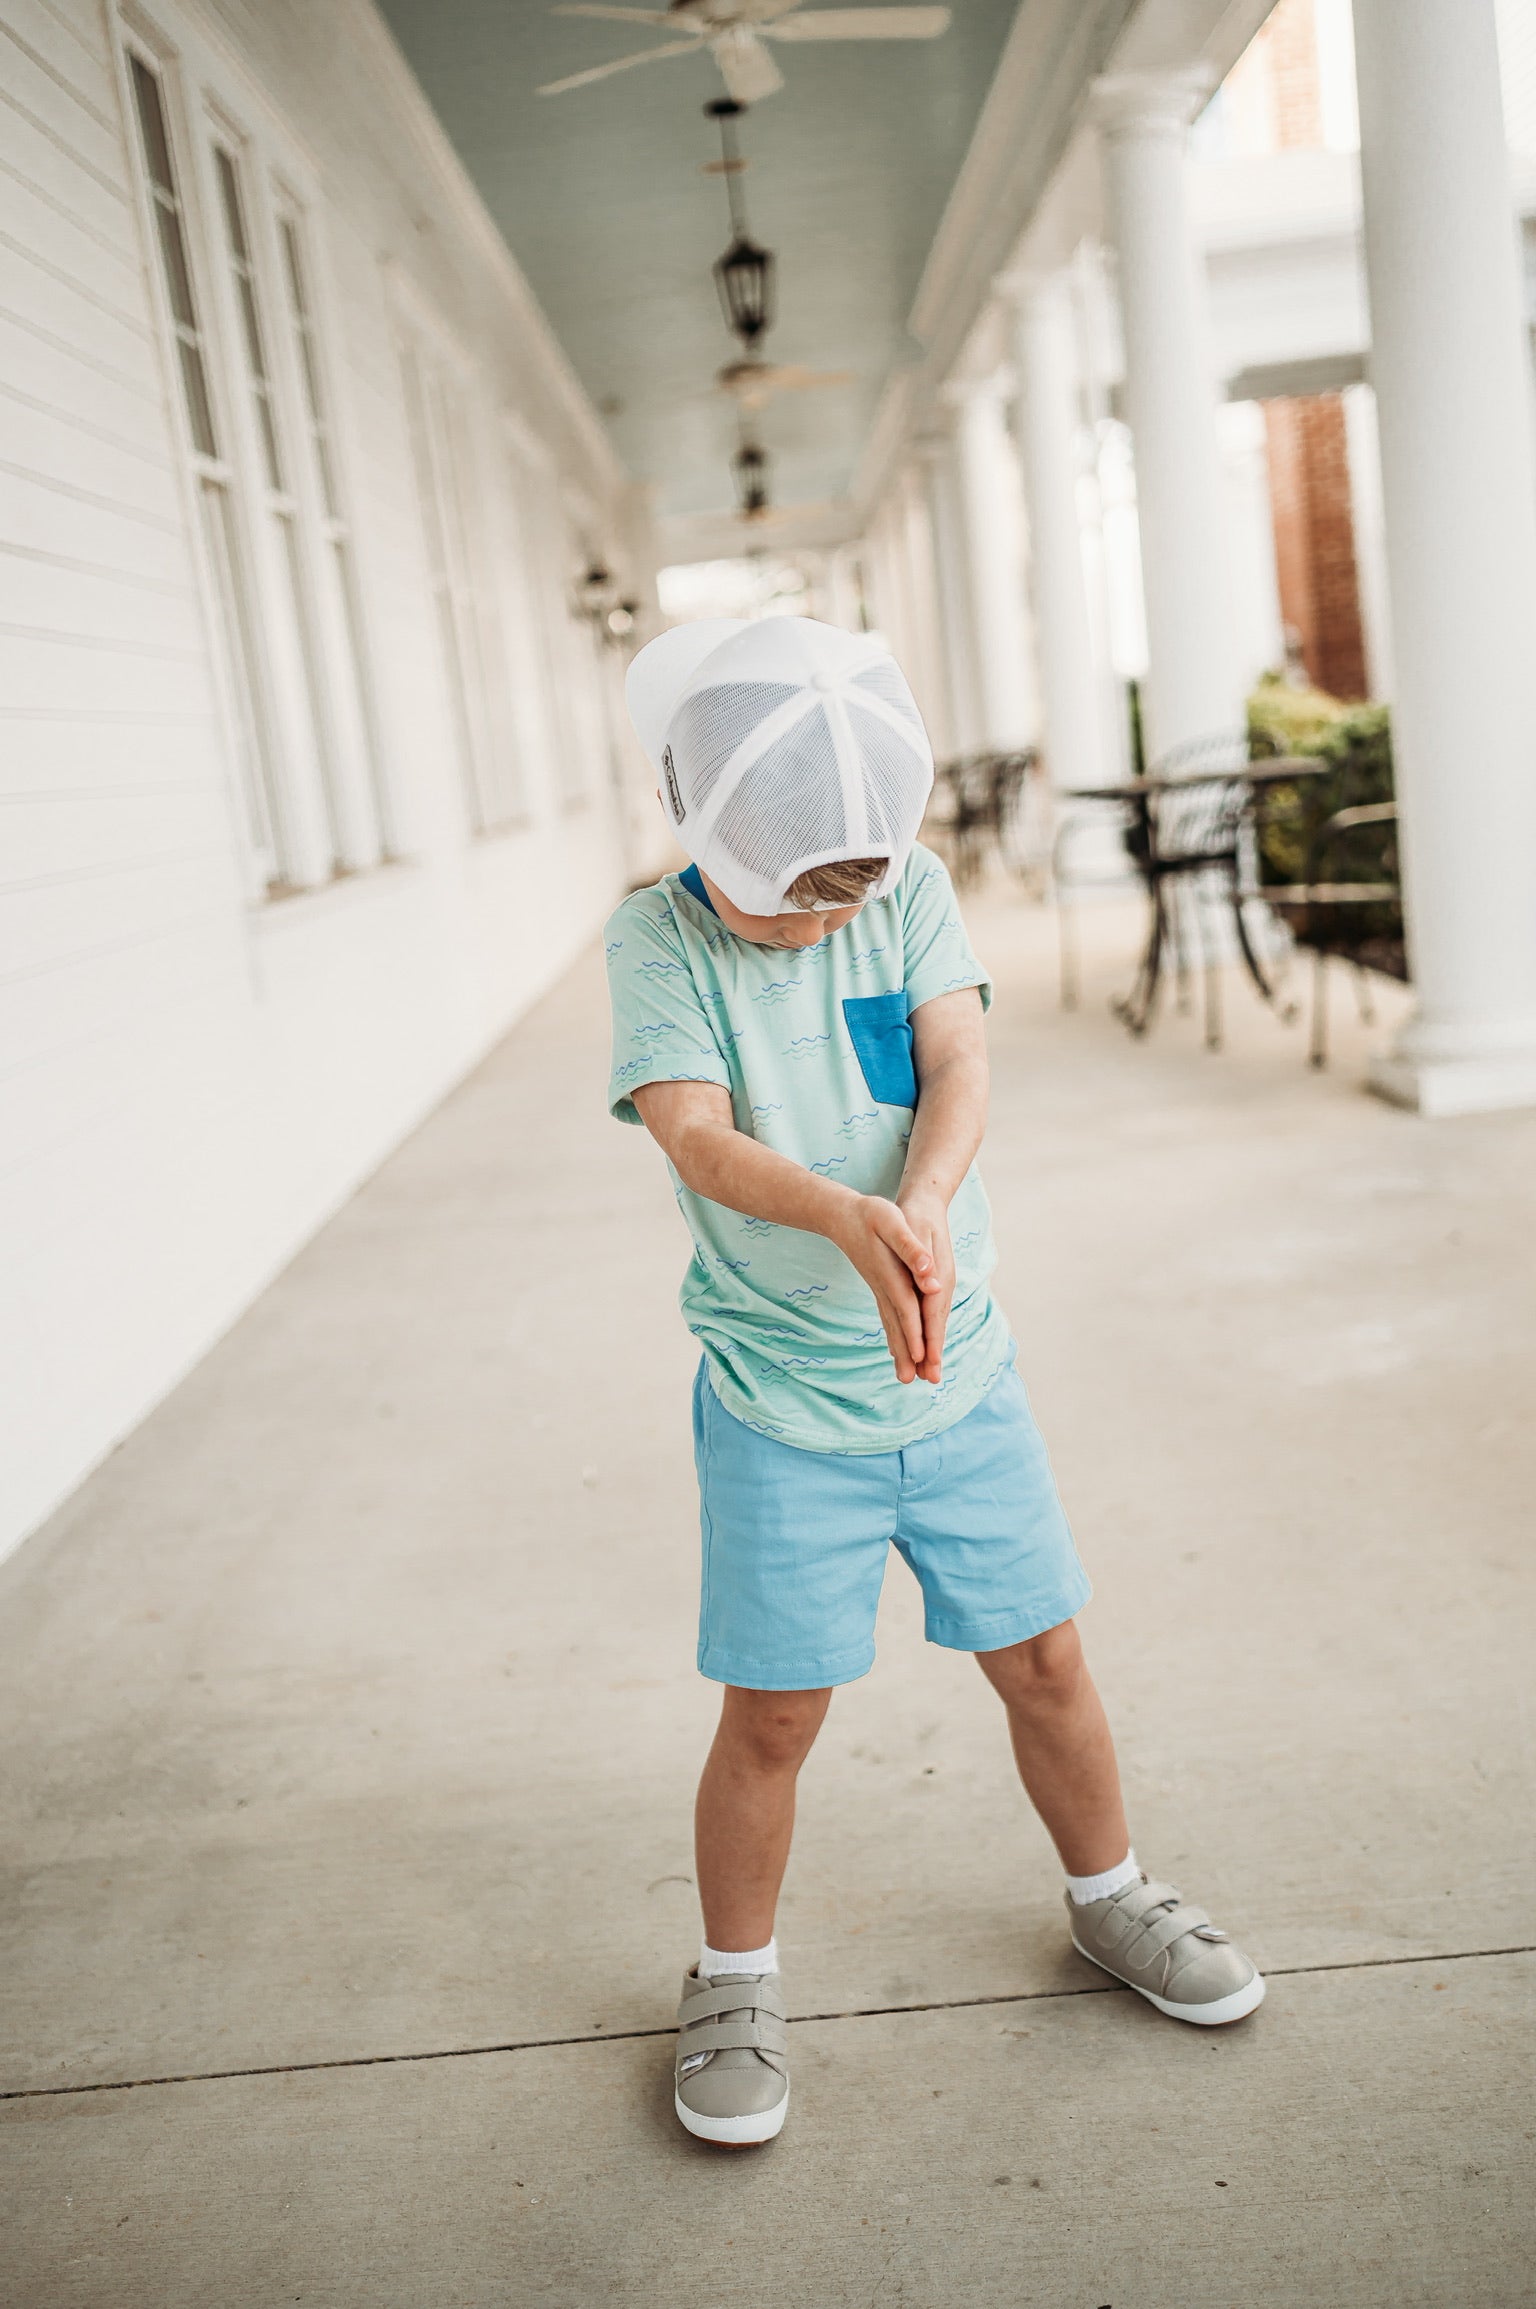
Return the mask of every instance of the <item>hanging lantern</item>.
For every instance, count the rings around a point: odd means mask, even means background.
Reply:
[[[749,520],[762,517],[770,508],[769,456],[760,443],[745,439],[732,460],[732,471],[737,491],[739,509],[743,518]]]
[[[587,566],[575,589],[575,603],[578,613],[596,622],[603,620],[612,604],[614,595],[614,581],[610,572],[602,562],[594,559]]]
[[[726,322],[745,347],[751,348],[774,321],[774,254],[755,243],[744,233],[738,233],[714,266],[714,274]]]
[[[738,148],[734,124],[746,108],[728,96],[705,106],[706,115],[718,122],[723,154],[717,169],[725,176],[733,239],[713,268],[726,323],[748,350],[773,323],[775,256],[751,239],[738,181],[746,166]]]

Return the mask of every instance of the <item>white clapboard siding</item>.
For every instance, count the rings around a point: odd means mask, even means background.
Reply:
[[[70,7],[53,7],[48,0],[17,0],[8,15],[7,33],[10,44],[34,62],[39,72],[56,81],[110,136],[116,132],[116,104],[110,58],[99,13],[94,24]]]
[[[200,654],[203,637],[202,615],[192,587],[176,580],[147,578],[142,571],[118,570],[21,548],[0,538],[0,626],[8,630],[26,626],[72,631],[77,637],[97,642],[175,644]]]
[[[159,252],[147,235],[115,0],[0,0],[0,1378],[9,1447],[0,1457],[0,1552],[34,1526],[193,1363],[288,1257],[589,939],[626,880],[622,824],[602,761],[570,780],[550,731],[602,728],[590,650],[560,647],[566,694],[524,703],[511,723],[528,822],[485,840],[469,838],[401,382],[398,290],[406,289],[467,380],[479,440],[494,444],[508,421],[539,449],[549,506],[579,486],[616,558],[628,518],[625,482],[545,325],[366,0],[137,0],[174,63],[167,89],[183,199],[195,208],[208,182],[180,144],[210,96],[253,132],[241,162],[257,199],[272,167],[301,204],[362,633],[363,673],[395,861],[328,886],[262,903],[225,697],[222,635],[188,463],[177,371],[162,336]],[[511,686],[522,699],[534,654],[528,626],[569,640],[567,543],[547,520],[529,549],[524,511],[488,473],[488,630],[507,615]],[[227,283],[200,270],[196,287],[228,455],[248,387],[227,328]],[[283,661],[261,586],[275,582],[271,552],[248,563],[263,680]],[[295,757],[288,715],[264,709],[270,762],[284,793],[314,766]],[[192,223],[194,268],[218,261],[218,220]]]
[[[109,186],[123,187],[121,134],[115,111],[89,97],[65,74],[53,67],[27,33],[36,34],[38,11],[23,5],[8,5],[6,19],[0,21],[0,84],[5,107],[57,144],[63,155],[74,160],[81,174]],[[16,15],[26,19],[25,31],[10,20]]]

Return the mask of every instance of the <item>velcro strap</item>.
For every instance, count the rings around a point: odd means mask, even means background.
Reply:
[[[787,2033],[782,2022],[770,2015],[760,2020],[710,2020],[695,2028],[687,2028],[679,2042],[684,2058],[706,2051],[746,2050],[782,2053],[787,2052]]]
[[[1126,1897],[1123,1904],[1127,1912],[1138,1918],[1163,1905],[1178,1905],[1183,1898],[1177,1887],[1165,1881],[1150,1878],[1145,1884],[1135,1887]]]
[[[1146,1927],[1143,1936],[1136,1949],[1137,1963],[1146,1961],[1198,1927],[1209,1923],[1209,1917],[1201,1908],[1181,1905]]]
[[[781,1992],[760,1981],[744,1980],[711,1988],[702,1988],[697,1995],[689,1994],[680,2005],[679,2019],[682,2026],[725,2012],[755,2011],[765,2012],[782,2019],[786,2016]]]

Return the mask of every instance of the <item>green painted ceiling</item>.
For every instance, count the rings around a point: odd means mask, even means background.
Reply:
[[[707,55],[675,57],[557,97],[539,98],[538,84],[666,38],[604,21],[556,18],[537,0],[379,0],[386,19],[636,478],[654,483],[661,514],[701,513],[730,507],[734,406],[710,384],[732,352],[709,269],[729,238],[724,182],[701,172],[720,146],[702,106],[725,91]],[[778,325],[765,346],[769,360],[856,373],[853,385],[776,396],[758,422],[774,461],[775,502],[811,504],[844,494],[887,374],[914,352],[904,326],[920,273],[1015,13],[1016,0],[956,0],[950,32],[931,43],[775,45],[786,86],[740,122],[750,227],[779,256]]]

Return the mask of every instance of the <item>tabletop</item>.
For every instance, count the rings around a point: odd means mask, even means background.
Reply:
[[[1133,801],[1207,784],[1240,783],[1254,787],[1291,782],[1324,772],[1335,765],[1319,757],[1301,755],[1252,760],[1227,768],[1184,771],[1168,776],[1152,776],[1096,786],[1063,789],[1064,798],[1107,801]]]

